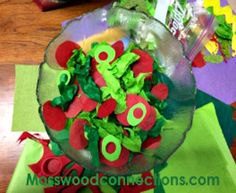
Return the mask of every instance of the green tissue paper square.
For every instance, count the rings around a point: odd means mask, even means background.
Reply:
[[[38,111],[39,106],[37,101],[36,94],[36,89],[38,76],[38,72],[39,66],[33,65],[16,65],[15,91],[14,104],[14,111],[13,116],[12,131],[28,131],[41,132],[45,132],[44,126],[40,118]]]

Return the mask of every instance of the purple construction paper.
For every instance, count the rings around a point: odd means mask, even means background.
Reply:
[[[228,104],[230,104],[236,101],[236,57],[231,59],[226,63],[216,64],[208,64],[202,68],[194,68],[193,70],[196,80],[198,89],[202,90],[220,100]]]

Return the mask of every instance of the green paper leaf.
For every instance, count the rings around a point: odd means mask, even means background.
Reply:
[[[125,73],[131,64],[132,64],[140,58],[140,56],[134,53],[133,53],[129,52],[131,53],[126,53],[124,54],[114,62],[111,66],[111,71],[113,75],[117,78],[118,78],[122,77],[124,73]]]
[[[154,126],[153,127],[148,133],[149,136],[154,138],[160,135],[161,131],[161,128],[165,125],[166,121],[164,118],[165,117],[160,117],[162,118],[158,118]]]
[[[102,63],[102,64],[97,65],[97,70],[102,74],[107,86],[102,88],[101,89],[103,93],[103,97],[107,97],[107,95],[111,95],[112,98],[116,100],[117,104],[117,106],[115,110],[115,113],[119,113],[123,112],[126,108],[126,94],[123,89],[122,89],[119,81],[113,74],[110,70],[111,67],[110,64],[106,63]]]
[[[58,144],[52,141],[50,141],[50,145],[49,143],[50,148],[54,155],[58,156],[63,155],[63,153],[59,146],[58,145]]]
[[[76,50],[74,51],[75,57],[74,55],[73,59],[76,64],[75,65],[74,74],[76,74],[77,78],[78,81],[84,93],[90,98],[98,102],[101,102],[101,95],[100,90],[95,83],[90,75],[90,71],[91,59],[89,56],[85,59],[81,59],[81,57],[84,58],[83,53],[82,54],[80,50]]]
[[[139,135],[135,134],[135,136],[131,138],[126,136],[124,136],[124,138],[122,140],[122,145],[127,149],[133,152],[140,152],[141,150],[142,141]]]
[[[99,154],[99,148],[98,150],[99,144],[99,136],[97,128],[94,128],[87,125],[85,125],[85,132],[87,133],[88,141],[88,145],[87,150],[89,150],[91,152],[92,160],[93,165],[97,167],[100,165]]]
[[[136,79],[134,76],[134,74],[132,70],[128,70],[128,71],[122,78],[124,85],[125,88],[127,93],[132,94],[139,94],[141,91],[144,85],[144,82],[145,78],[150,74],[146,73],[140,73]]]

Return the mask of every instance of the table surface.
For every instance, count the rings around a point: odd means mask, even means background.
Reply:
[[[41,12],[39,8],[30,0],[0,0],[0,193],[5,193],[23,146],[15,143],[21,133],[12,133],[11,128],[13,105],[15,78],[15,64],[38,64],[43,60],[44,50],[51,39],[60,32],[62,21],[70,19],[92,10],[103,6],[110,2],[109,0],[96,0],[84,1],[70,5],[61,9],[45,12]]]

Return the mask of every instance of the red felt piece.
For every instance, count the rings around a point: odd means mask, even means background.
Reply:
[[[152,57],[146,52],[138,49],[134,49],[132,52],[140,56],[140,59],[133,65],[132,69],[134,73],[135,78],[136,77],[141,73],[152,73],[153,71],[153,65],[154,61]],[[149,79],[151,76],[150,74]]]
[[[113,153],[116,149],[116,147],[114,143],[110,142],[106,147],[106,151],[109,153]]]
[[[69,107],[65,113],[66,117],[69,118],[73,118],[79,114],[81,112],[82,108],[82,104],[79,98],[76,96],[72,102],[69,106]]]
[[[96,70],[97,71],[92,72],[92,77],[94,81],[97,85],[97,86],[101,88],[101,87],[105,87],[106,85],[106,83],[104,79],[100,73]]]
[[[82,94],[79,99],[80,99],[80,101],[82,105],[82,110],[85,112],[89,112],[93,111],[96,107],[98,103],[95,101],[89,98],[88,98],[86,94]]]
[[[161,136],[157,136],[159,137],[153,138],[150,137],[143,142],[142,147],[144,149],[155,149],[159,147],[160,145],[161,140]]]
[[[89,123],[85,120],[81,119],[76,119],[73,123],[70,129],[70,137],[69,141],[71,146],[76,149],[78,150],[83,149],[88,145],[88,142],[86,138],[85,139],[84,130],[84,126],[88,124]]]
[[[199,52],[194,59],[193,63],[192,61],[192,66],[194,67],[201,68],[205,66],[206,64],[206,62],[205,62],[203,54],[200,52]]]
[[[119,167],[124,165],[128,162],[129,158],[129,154],[130,154],[129,150],[122,146],[121,154],[120,155],[118,159],[114,161],[110,161],[105,158],[101,152],[100,153],[100,159],[101,163],[103,163],[109,166],[114,167]],[[107,148],[109,148],[108,150],[111,151],[113,150],[113,147],[111,146],[109,147],[109,143]],[[102,140],[100,140],[99,142],[100,150],[102,146]]]
[[[64,129],[66,125],[66,121],[67,121],[66,117],[63,111],[60,107],[54,107],[51,105],[51,101],[47,101],[43,106],[43,117],[46,124],[49,128],[58,131],[60,131]]]
[[[72,56],[74,48],[75,49],[80,49],[80,46],[74,42],[70,41],[66,41],[64,42],[57,47],[55,55],[56,59],[56,60],[61,67],[66,68],[67,68],[67,62],[70,58]]]
[[[111,62],[111,63],[121,56],[122,56],[122,55],[124,52],[124,45],[122,41],[120,40],[116,42],[111,46],[115,49],[116,53],[115,59]]]
[[[109,99],[102,103],[103,104],[99,107],[98,111],[98,115],[96,115],[100,118],[103,118],[108,116],[115,110],[117,102],[116,104],[116,101],[112,98]]]
[[[142,117],[143,113],[143,111],[139,108],[137,109],[135,109],[134,112],[134,117],[138,119]]]
[[[126,102],[127,108],[123,113],[119,114],[117,114],[117,119],[121,124],[125,126],[129,126],[129,124],[127,120],[128,113],[130,109],[131,108],[138,103],[143,103],[145,106],[147,110],[147,113],[145,117],[144,118],[144,119],[140,124],[149,116],[150,112],[150,106],[145,99],[140,96],[133,94],[129,94],[128,96],[127,94]]]
[[[156,85],[152,88],[151,92],[157,99],[161,100],[161,101],[166,99],[168,97],[169,91],[168,86],[166,84],[162,83]]]
[[[145,116],[144,120],[137,126],[143,130],[147,131],[151,129],[152,129],[152,128],[154,125],[156,121],[156,110],[152,107],[150,107],[150,113],[146,116]]]
[[[40,160],[36,163],[29,165],[30,169],[39,177],[43,176],[47,177],[52,176],[58,176],[61,174],[63,167],[71,162],[71,161],[69,158],[63,155],[61,156],[55,156],[52,152],[48,146],[48,144],[42,143],[42,141],[39,142],[43,145],[43,154]],[[57,169],[55,169],[55,168],[55,163],[57,167]]]
[[[106,60],[108,58],[108,54],[105,52],[101,52],[99,55],[99,59],[102,60]]]
[[[42,163],[42,168],[43,172],[47,174],[48,175],[54,176],[60,173],[57,171],[61,171],[63,166],[62,163],[62,162],[59,158],[55,157],[48,157],[50,158],[45,158]]]

